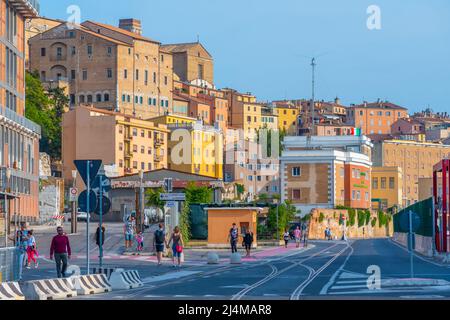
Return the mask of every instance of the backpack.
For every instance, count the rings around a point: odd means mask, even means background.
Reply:
[[[164,232],[160,230],[157,230],[155,233],[155,242],[158,244],[162,244],[166,241],[165,240]]]

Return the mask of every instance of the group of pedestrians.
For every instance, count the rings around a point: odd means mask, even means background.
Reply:
[[[37,260],[38,254],[36,240],[33,234],[33,230],[28,230],[26,223],[20,223],[20,229],[15,232],[14,238],[10,238],[14,243],[18,253],[19,271],[18,269],[19,278],[21,281],[23,273],[23,268],[31,269],[32,263],[34,264],[34,268],[38,268],[39,264]]]
[[[295,230],[293,232],[293,237],[295,241],[296,245],[296,248],[300,248],[302,241],[303,243],[303,247],[307,247],[308,245],[308,237],[307,226],[304,224],[300,225],[302,226],[297,226]],[[288,248],[289,242],[291,240],[291,236],[290,231],[286,230],[283,236],[283,239],[285,243],[285,248]]]
[[[160,223],[158,227],[154,234],[153,241],[153,247],[156,252],[157,256],[158,266],[162,266],[162,260],[165,249],[172,249],[173,267],[181,268],[182,264],[182,257],[184,249],[184,243],[183,236],[179,227],[175,227],[173,231],[168,240],[165,230],[164,224]]]
[[[233,223],[231,228],[229,232],[227,241],[231,242],[230,243],[232,254],[237,253],[238,251],[239,231],[237,227],[236,223]],[[242,247],[244,247],[246,251],[246,257],[250,257],[251,256],[251,252],[254,240],[254,236],[253,232],[249,229],[247,229],[244,233],[242,237],[243,238]]]
[[[133,216],[129,216],[125,221],[124,225],[125,245],[125,249],[127,250],[132,249],[136,244],[136,250],[141,253],[144,249],[144,235],[142,231],[137,232],[136,225],[136,221],[134,217]]]

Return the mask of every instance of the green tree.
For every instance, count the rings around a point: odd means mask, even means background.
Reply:
[[[354,209],[350,209],[348,210],[349,214],[348,226],[354,226],[356,222],[356,210]]]
[[[165,193],[163,188],[159,188],[157,189],[147,189],[146,194],[146,200],[147,206],[148,206],[152,208],[159,209],[165,214],[165,209],[164,211],[165,203],[165,202],[160,199],[160,197],[161,193]]]
[[[236,189],[238,196],[239,200],[245,192],[245,186],[241,184],[236,184]]]
[[[291,203],[287,202],[278,206],[278,226],[279,224],[278,233],[280,236],[280,241],[283,234],[287,228],[289,228],[290,223],[294,220],[297,213],[298,213],[295,207]],[[275,235],[277,232],[277,206],[272,206],[269,211],[268,219],[268,223],[269,229],[273,231]]]

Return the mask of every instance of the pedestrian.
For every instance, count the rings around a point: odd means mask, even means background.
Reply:
[[[138,252],[142,252],[144,247],[144,237],[142,232],[139,232],[136,236],[135,241],[136,239],[137,246],[137,250]]]
[[[175,227],[173,232],[167,245],[167,248],[170,249],[170,245],[172,242],[173,260],[173,267],[177,267],[181,268],[181,255],[183,252],[184,243],[183,241],[183,237],[181,233],[179,226]],[[177,266],[176,262],[177,260],[178,264]]]
[[[304,248],[307,248],[308,244],[308,231],[306,228],[303,232],[302,230],[302,235]]]
[[[24,266],[26,267],[28,266],[26,256],[29,237],[28,236],[29,231],[27,230],[27,226],[25,222],[21,222],[23,223],[20,223],[20,230],[17,231],[15,235],[14,239],[13,239],[18,252],[19,270],[19,280],[22,280],[23,270]]]
[[[66,273],[68,262],[71,258],[71,249],[69,240],[68,236],[64,232],[63,227],[57,227],[57,235],[53,237],[50,248],[50,260],[53,260],[53,256],[55,258],[57,274],[57,278],[66,278]]]
[[[28,263],[27,265],[27,269],[31,269],[31,261],[33,261],[34,265],[34,266],[37,270],[38,266],[38,263],[36,257],[38,256],[37,247],[36,241],[34,236],[33,235],[33,230],[30,230],[28,233],[27,253],[27,259]]]
[[[324,232],[325,236],[325,240],[329,239],[328,238],[328,227],[327,227]]]
[[[254,241],[254,236],[250,229],[249,228],[246,232],[245,237],[244,235],[243,245],[245,248],[247,254],[246,257],[250,257],[251,255],[251,253],[252,245]]]
[[[156,249],[157,258],[159,267],[162,263],[162,258],[164,250],[165,247],[168,246],[166,239],[166,234],[164,229],[164,225],[162,223],[160,224],[159,225],[159,229],[155,231],[153,241],[154,249]]]
[[[232,254],[238,252],[237,247],[238,240],[239,236],[239,234],[236,223],[233,223],[228,235],[228,239],[226,239],[230,242]]]
[[[297,249],[298,248],[300,247],[301,237],[301,233],[300,226],[296,226],[298,227],[294,230],[294,234],[296,245]]]
[[[290,239],[290,235],[288,231],[289,230],[286,230],[283,236],[285,243],[285,248],[288,248],[289,241]]]
[[[328,228],[328,241],[332,241],[332,235],[331,228]]]
[[[125,245],[125,249],[127,249],[132,248],[133,244],[133,240],[135,231],[134,218],[130,216],[131,217],[128,217],[124,225]]]

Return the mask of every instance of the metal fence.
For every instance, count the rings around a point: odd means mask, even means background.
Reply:
[[[15,248],[0,248],[0,282],[18,281],[19,276],[19,259],[18,250]]]
[[[401,233],[408,233],[408,230],[404,230],[401,226],[401,220],[404,215],[408,215],[410,210],[417,214],[420,218],[420,227],[416,234],[427,237],[433,237],[433,199],[431,198],[417,203],[404,209],[394,216],[394,232]]]

